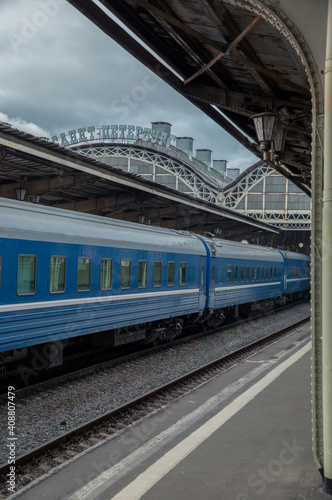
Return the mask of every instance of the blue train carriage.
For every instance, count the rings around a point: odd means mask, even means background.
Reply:
[[[270,248],[243,244],[226,240],[204,239],[211,249],[211,282],[209,302],[210,311],[213,311],[212,321],[215,325],[222,321],[224,317],[231,319],[238,316],[246,317],[253,311],[264,311],[272,309],[276,305],[282,305],[285,301],[283,294],[283,258],[278,251]]]
[[[201,240],[191,234],[35,205],[14,200],[1,199],[0,250],[2,265],[0,300],[0,353],[21,349],[26,353],[29,347],[39,345],[45,357],[45,346],[52,347],[53,351],[50,367],[61,363],[63,346],[70,339],[91,338],[93,344],[114,346],[135,341],[153,341],[158,338],[171,339],[181,333],[184,318],[195,319],[202,315],[206,302],[205,276],[206,270],[206,250]]]
[[[297,297],[308,297],[310,288],[310,257],[304,254],[287,251],[279,251],[283,257],[285,270],[284,283],[284,292],[290,301]]]

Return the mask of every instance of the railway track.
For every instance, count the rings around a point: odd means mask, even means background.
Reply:
[[[170,342],[156,346],[142,349],[129,354],[121,355],[117,357],[112,356],[104,361],[93,364],[85,365],[87,359],[83,358],[84,367],[73,371],[67,371],[61,375],[55,376],[51,373],[45,372],[41,381],[24,386],[22,386],[22,378],[6,378],[2,380],[0,391],[6,391],[2,393],[0,392],[0,402],[7,400],[7,386],[14,386],[16,389],[16,396],[25,397],[38,391],[42,388],[46,389],[60,383],[71,381],[83,376],[90,374],[102,369],[111,367],[121,363],[129,362],[149,354],[157,353],[165,349],[187,343],[192,341],[212,334],[225,328],[236,328],[241,325],[246,323],[248,319],[240,319],[238,320],[218,327],[218,328],[199,332],[194,334],[190,334]],[[272,315],[279,311],[274,311],[257,316],[261,318]],[[295,306],[293,304],[282,307],[282,311]],[[85,356],[81,352],[75,358]]]
[[[56,438],[51,440],[23,455],[17,457],[15,465],[17,473],[29,476],[29,467],[33,468],[33,476],[45,474],[47,470],[62,462],[66,461],[69,457],[79,453],[87,448],[87,442],[91,445],[103,440],[110,435],[163,405],[175,399],[184,393],[248,357],[270,344],[309,322],[310,318],[308,317],[281,330],[275,332],[204,365],[149,392],[117,408],[107,412],[92,420],[88,421]],[[9,471],[9,464],[3,464],[0,468],[0,474],[5,478]],[[23,467],[28,470],[23,472]]]

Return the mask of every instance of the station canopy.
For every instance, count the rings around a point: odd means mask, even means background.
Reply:
[[[223,237],[237,240],[250,237],[258,233],[271,234],[279,232],[277,228],[257,220],[238,214],[233,211],[149,181],[136,174],[126,172],[90,158],[50,141],[17,130],[2,122],[0,126],[0,196],[28,201],[56,207],[136,222],[149,223],[153,225],[201,233],[208,232],[215,234],[220,233]]]
[[[285,36],[286,31],[273,13],[273,4],[268,9],[255,12],[250,2],[243,0],[186,0],[180,2],[176,0],[105,0],[101,2],[90,0],[68,0],[82,13],[139,60],[210,117],[258,157],[262,159],[263,154],[259,147],[252,116],[266,112],[273,112],[277,117],[280,138],[281,131],[286,134],[282,143],[282,152],[277,160],[268,160],[273,167],[287,177],[309,195],[311,194],[311,155],[312,109],[308,78],[297,50]],[[298,34],[299,45],[302,35]]]

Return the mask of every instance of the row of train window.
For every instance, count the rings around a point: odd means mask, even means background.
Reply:
[[[306,266],[307,267],[297,266],[291,266],[290,271],[290,278],[295,278],[310,277],[310,268]]]
[[[270,266],[261,266],[227,265],[227,283],[232,283],[255,281],[271,281],[277,279],[277,268]],[[36,290],[36,276],[37,258],[32,255],[20,255],[18,258],[17,295],[27,295],[34,294]],[[50,260],[50,274],[49,289],[50,293],[61,293],[65,292],[66,272],[66,257],[52,256]],[[82,292],[89,291],[91,284],[91,259],[80,257],[77,262],[77,291]],[[113,264],[112,259],[101,259],[100,272],[100,290],[112,290],[112,280]],[[120,265],[120,289],[129,289],[131,285],[131,260],[122,258]],[[147,284],[148,265],[146,260],[139,260],[138,265],[137,288],[146,288]],[[162,261],[155,261],[153,268],[153,287],[160,287],[162,282]],[[308,277],[310,271],[308,267],[292,266],[290,272],[290,277]],[[175,286],[175,262],[169,261],[167,265],[167,286]],[[179,285],[183,287],[186,283],[187,266],[185,262],[180,262],[179,269]],[[204,285],[204,266],[201,266],[201,285]],[[215,281],[215,266],[213,266],[211,280],[213,285]],[[1,255],[0,257],[0,278],[1,276]]]
[[[244,281],[249,282],[251,277],[251,281],[272,281],[277,279],[277,268],[270,266],[249,266],[227,265],[227,283],[231,283],[244,282]],[[310,276],[310,268],[306,266],[305,267],[299,266],[291,266],[290,273],[290,278],[301,278]]]
[[[271,281],[277,279],[277,268],[270,266],[261,266],[227,265],[227,283],[231,283],[255,281]]]
[[[17,291],[17,295],[30,295],[35,293],[36,289],[36,272],[37,260],[35,256],[29,255],[20,255],[18,258]],[[63,293],[65,290],[66,276],[66,257],[52,256],[50,260],[50,272],[49,289],[50,293]],[[83,292],[89,291],[91,286],[91,259],[80,257],[77,262],[77,292]],[[113,260],[105,258],[101,260],[100,271],[100,290],[111,290],[112,286]],[[131,285],[131,261],[128,259],[122,259],[120,265],[120,289],[129,289]],[[142,260],[138,262],[138,288],[146,288],[147,284],[147,272],[148,268],[147,261]],[[161,287],[162,271],[162,261],[155,261],[153,268],[153,287]],[[174,286],[175,282],[175,262],[168,262],[167,269],[167,286]],[[181,262],[179,266],[179,284],[183,286],[186,284],[186,262]]]

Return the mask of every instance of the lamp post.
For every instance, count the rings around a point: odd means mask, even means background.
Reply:
[[[273,143],[273,160],[278,161],[282,152],[283,151],[287,133],[286,129],[279,126],[277,126],[274,134]]]
[[[26,193],[26,189],[21,188],[17,188],[16,191],[16,196],[17,200],[24,201]]]
[[[263,157],[265,161],[267,158],[267,154],[271,149],[276,127],[276,123],[278,115],[276,113],[268,112],[264,112],[250,117],[253,119],[260,148],[263,152],[264,156]]]

